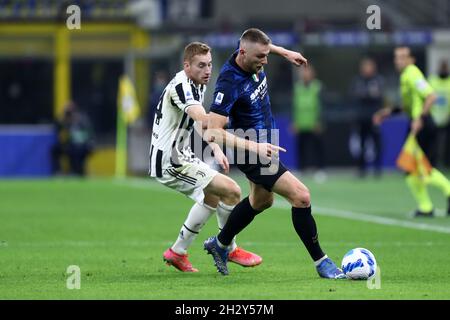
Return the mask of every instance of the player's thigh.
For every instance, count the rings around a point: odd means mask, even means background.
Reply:
[[[212,180],[204,190],[205,195],[211,195],[215,196],[219,198],[227,204],[229,205],[233,205],[237,204],[240,200],[241,192],[239,185],[233,180],[231,178],[220,173],[218,173]]]
[[[308,207],[310,204],[310,193],[307,187],[297,178],[291,173],[291,172],[287,171],[278,179],[273,188],[273,192],[277,193],[287,199],[293,207]]]
[[[209,167],[208,165],[197,159],[194,158],[192,162],[186,162],[181,165],[176,167],[170,166],[163,168],[161,177],[156,177],[156,180],[167,187],[170,188],[187,196],[199,204],[204,204],[205,196],[204,190],[210,183],[218,173],[217,171]]]
[[[250,188],[250,193],[249,198],[250,204],[252,208],[258,211],[262,211],[266,209],[271,207],[274,199],[273,192],[268,191],[266,188],[249,180]]]

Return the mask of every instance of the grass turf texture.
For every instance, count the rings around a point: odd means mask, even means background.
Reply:
[[[203,240],[217,232],[216,218],[212,217],[195,241],[190,252],[190,260],[201,272],[194,274],[185,274],[163,264],[162,254],[173,242],[192,204],[191,200],[148,179],[132,179],[121,181],[102,179],[0,180],[0,299],[341,299],[450,299],[450,254],[450,233],[417,230],[401,227],[327,216],[327,208],[386,217],[433,226],[438,225],[450,231],[450,218],[444,217],[414,219],[407,216],[408,212],[414,209],[414,204],[401,175],[393,174],[380,179],[358,180],[347,175],[332,175],[325,184],[317,184],[306,176],[303,180],[312,191],[312,201],[322,247],[339,266],[343,255],[353,247],[365,247],[373,252],[381,269],[381,288],[369,290],[365,281],[341,281],[320,279],[306,251],[292,227],[290,210],[279,205],[261,214],[237,237],[240,245],[261,255],[264,260],[261,266],[254,268],[245,268],[229,263],[230,275],[225,277],[217,273],[210,257],[202,249]],[[81,270],[81,290],[66,289],[68,265],[78,265]],[[446,202],[436,190],[431,193],[438,208],[446,209]],[[245,180],[237,176],[245,196],[248,190]]]

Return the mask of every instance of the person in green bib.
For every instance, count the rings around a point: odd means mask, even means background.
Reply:
[[[415,60],[409,47],[403,46],[395,48],[395,65],[400,74],[400,90],[402,102],[402,108],[384,108],[374,114],[373,120],[375,124],[379,125],[384,119],[390,115],[401,111],[405,112],[411,121],[410,126],[410,133],[416,136],[418,142],[433,167],[430,174],[426,179],[414,174],[407,174],[406,181],[417,203],[418,207],[415,213],[415,217],[433,217],[434,213],[434,207],[427,190],[427,185],[432,185],[438,187],[447,198],[448,204],[447,215],[450,215],[450,182],[443,174],[434,167],[435,155],[434,151],[436,138],[437,127],[431,115],[432,108],[436,101],[437,97],[434,90],[427,81],[421,71],[415,64]]]
[[[322,84],[316,77],[314,67],[310,65],[300,71],[300,80],[294,84],[293,97],[293,127],[294,131],[297,135],[297,145],[299,165],[299,169],[303,170],[310,166],[314,167],[317,171],[315,174],[315,179],[322,183],[326,179],[326,175],[324,171],[325,162],[324,161],[324,151],[322,135],[323,129],[321,121],[321,92]]]
[[[430,76],[428,81],[433,89],[435,90],[437,97],[436,101],[431,110],[431,114],[437,126],[437,154],[436,156],[438,164],[443,164],[445,156],[450,150],[448,150],[450,141],[450,79],[448,61],[442,60],[439,66],[438,74]]]

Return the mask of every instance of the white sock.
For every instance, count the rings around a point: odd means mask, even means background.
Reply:
[[[314,261],[314,263],[316,267],[324,260],[328,258],[327,254],[326,256],[325,254],[323,257],[316,261]]]
[[[234,208],[234,206],[227,205],[222,202],[219,202],[217,208],[217,218],[219,229],[222,230],[231,212]],[[236,241],[236,237],[234,237],[231,243],[227,248],[231,251],[230,252],[236,249],[237,246]]]
[[[215,209],[208,206],[206,204],[202,205],[195,203],[191,209],[186,220],[183,225],[181,229],[178,237],[172,248],[173,251],[179,254],[186,254],[187,250],[211,215],[215,210]]]

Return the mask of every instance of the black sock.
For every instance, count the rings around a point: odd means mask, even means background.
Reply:
[[[307,208],[298,208],[292,207],[292,219],[294,227],[297,233],[301,239],[308,251],[313,260],[316,261],[323,257],[325,255],[322,250],[319,243],[317,230],[315,221],[311,213],[311,206]]]
[[[249,224],[260,211],[255,210],[251,207],[248,196],[237,204],[230,214],[230,215],[225,225],[218,235],[218,239],[223,245],[227,245],[231,244],[233,238]]]

